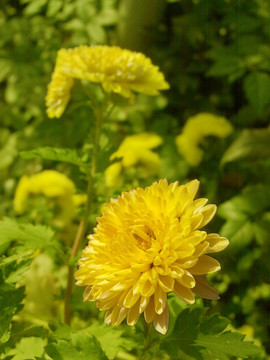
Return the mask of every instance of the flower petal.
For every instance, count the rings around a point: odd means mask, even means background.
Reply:
[[[212,253],[221,251],[226,248],[229,244],[229,240],[224,237],[222,237],[217,234],[213,233],[214,234],[208,234],[206,238],[206,240],[209,244],[209,246],[207,250],[207,253]]]
[[[182,285],[177,281],[176,280],[174,287],[174,291],[178,297],[184,301],[189,304],[193,304],[195,301],[194,296],[191,290],[187,288]]]
[[[161,314],[155,316],[153,323],[154,326],[157,331],[164,335],[167,332],[169,323],[169,311],[168,304],[166,304],[166,306]]]
[[[153,321],[156,314],[155,312],[154,301],[154,296],[150,296],[152,297],[150,298],[147,306],[145,310],[144,311],[144,316],[145,320],[147,323],[151,323]]]
[[[157,287],[157,288],[154,294],[155,311],[157,314],[161,314],[163,311],[167,303],[167,293],[163,291],[160,287]]]
[[[215,214],[217,209],[216,205],[210,204],[202,208],[200,212],[204,217],[204,218],[200,225],[200,228],[204,227],[207,224],[211,221]]]
[[[140,302],[140,300],[139,299],[136,304],[131,308],[128,310],[127,323],[128,325],[133,326],[136,324],[140,316],[139,308]]]
[[[163,291],[168,292],[173,291],[174,283],[174,278],[171,276],[167,275],[163,276],[164,275],[159,275],[158,280],[158,282],[160,286]]]
[[[192,267],[189,270],[192,275],[201,275],[213,272],[220,270],[220,266],[219,262],[215,259],[206,255],[202,255],[198,260],[198,262]]]

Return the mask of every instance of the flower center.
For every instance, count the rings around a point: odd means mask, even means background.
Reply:
[[[155,240],[155,236],[153,231],[149,226],[145,225],[133,225],[131,231],[133,235],[137,242],[137,246],[141,249],[145,251],[149,249],[151,247],[152,241],[150,241],[154,238]]]

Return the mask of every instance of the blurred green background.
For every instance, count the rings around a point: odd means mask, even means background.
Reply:
[[[228,237],[231,243],[227,250],[219,258],[223,269],[211,280],[221,293],[221,301],[207,304],[212,309],[231,319],[235,329],[241,328],[269,353],[270,311],[270,194],[270,8],[270,0],[154,0],[2,0],[0,12],[0,127],[0,189],[1,195],[0,216],[17,216],[13,208],[13,197],[19,178],[25,174],[31,175],[45,169],[56,169],[72,178],[80,192],[84,192],[85,181],[72,166],[40,158],[29,160],[21,157],[19,152],[46,146],[82,149],[87,144],[86,134],[90,132],[94,120],[93,116],[86,107],[74,108],[75,103],[84,99],[82,94],[73,90],[70,106],[60,119],[47,119],[44,100],[59,49],[83,45],[115,45],[144,53],[151,58],[154,64],[159,66],[171,88],[157,97],[138,96],[136,103],[130,106],[125,105],[113,113],[113,122],[105,131],[103,139],[104,163],[100,162],[100,173],[104,172],[106,161],[126,135],[147,132],[157,133],[163,140],[163,144],[156,150],[161,160],[160,172],[152,176],[140,176],[140,169],[136,168],[127,173],[123,184],[115,192],[138,185],[144,186],[160,178],[182,182],[197,177],[201,183],[201,194],[218,205],[219,210],[211,229]],[[196,166],[191,166],[177,150],[175,139],[181,132],[187,119],[200,113],[210,113],[225,117],[233,126],[233,132],[225,138],[206,135],[200,145],[203,150],[203,160]],[[100,192],[100,202],[107,200],[112,192]],[[24,219],[32,221],[37,214],[27,213]],[[111,144],[110,139],[112,133],[117,135]],[[100,211],[97,204],[96,215]]]

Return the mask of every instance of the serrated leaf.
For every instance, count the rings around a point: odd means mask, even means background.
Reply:
[[[75,150],[49,147],[43,147],[41,148],[40,148],[28,151],[24,151],[20,153],[21,157],[25,158],[23,159],[41,158],[49,160],[57,161],[66,162],[76,165],[80,167],[86,167],[86,165],[79,156]]]
[[[86,336],[76,336],[74,335],[71,341],[59,339],[56,343],[51,343],[46,346],[46,352],[52,359],[57,360],[80,360],[84,359],[99,360],[106,360],[108,359],[102,349],[100,344],[96,338],[90,335]]]
[[[211,315],[210,317],[205,316],[206,308],[192,307],[183,310],[177,319],[173,333],[161,343],[161,348],[166,351],[169,356],[173,359],[216,360],[230,360],[232,356],[251,359],[254,356],[260,355],[261,349],[250,342],[244,342],[245,336],[236,332],[224,331],[230,321],[218,314]]]
[[[14,354],[13,360],[18,360],[33,359],[36,357],[42,356],[44,349],[45,344],[46,346],[47,340],[39,337],[25,337],[27,338],[22,338],[16,345],[15,349],[14,349],[10,352],[7,354]]]
[[[204,360],[230,360],[232,356],[241,358],[242,359],[251,359],[261,354],[261,349],[249,341],[244,341],[245,335],[241,334],[237,332],[232,332],[228,331],[221,334],[211,335],[199,333],[198,338],[194,341],[195,345],[199,347]],[[204,347],[203,351],[201,348]]]
[[[226,163],[236,161],[242,159],[248,159],[253,160],[266,159],[270,157],[270,146],[269,148],[270,140],[270,128],[265,129],[249,129],[243,130],[226,151],[223,156],[221,162],[222,166]]]
[[[15,288],[15,286],[2,282],[4,280],[1,280],[2,284],[1,283],[0,290],[0,307],[1,311],[0,314],[0,344],[5,343],[9,340],[10,336],[11,328],[11,321],[13,317],[22,307],[21,303],[24,297],[24,287]]]
[[[253,72],[245,77],[243,86],[247,98],[250,103],[256,110],[259,116],[263,115],[263,114],[266,109],[270,104],[270,99],[269,95],[270,91],[270,77],[268,74],[261,72]]]
[[[121,336],[125,330],[116,328],[109,327],[103,324],[96,323],[84,330],[88,335],[95,335],[109,359],[115,358],[121,347],[127,349],[125,350],[132,348],[132,343],[126,338]],[[72,336],[73,340],[77,336],[82,337],[83,331],[77,334]]]
[[[174,331],[161,343],[161,349],[165,350],[168,354],[174,358],[179,358],[179,351],[184,353],[192,358],[197,359],[201,359],[200,354],[196,348],[192,347],[192,344],[198,335],[198,326],[202,317],[203,317],[207,310],[206,308],[192,307],[183,310],[179,315],[175,323]]]
[[[205,334],[216,334],[221,332],[224,331],[231,321],[224,317],[223,317],[218,314],[214,314],[204,319],[200,326],[200,331],[204,333]]]
[[[54,237],[54,231],[50,228],[46,226],[40,225],[24,224],[10,218],[5,218],[0,221],[0,246],[4,244],[8,244],[12,241],[16,241],[24,250],[34,249],[38,248],[43,249],[55,249],[57,243]]]

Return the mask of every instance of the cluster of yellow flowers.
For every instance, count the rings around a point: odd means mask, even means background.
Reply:
[[[210,299],[218,299],[218,293],[206,283],[205,274],[217,271],[220,267],[218,261],[204,254],[222,251],[228,244],[228,240],[216,234],[208,234],[200,229],[206,225],[213,217],[216,211],[216,205],[206,205],[207,199],[194,199],[200,183],[196,180],[179,187],[177,182],[170,184],[164,179],[144,189],[140,188],[124,193],[116,199],[111,199],[110,203],[106,205],[93,234],[89,236],[88,246],[83,250],[82,258],[79,262],[79,269],[76,273],[77,285],[86,286],[84,293],[84,300],[96,301],[99,310],[106,310],[105,322],[117,326],[127,317],[127,323],[134,326],[143,312],[147,323],[153,322],[154,326],[160,333],[165,334],[168,328],[169,314],[167,299],[167,293],[174,292],[183,300],[191,305],[194,301],[194,294]]]
[[[147,323],[153,323],[156,330],[163,334],[167,332],[169,320],[169,312],[167,300],[168,293],[173,292],[186,303],[191,304],[195,301],[194,294],[209,299],[218,299],[218,293],[206,282],[206,274],[219,270],[220,266],[217,260],[207,255],[223,250],[228,244],[228,240],[214,233],[207,234],[202,228],[210,222],[216,211],[216,205],[206,205],[207,199],[202,198],[194,200],[200,183],[196,180],[180,186],[177,181],[169,185],[167,180],[161,180],[144,189],[140,188],[124,193],[106,204],[93,234],[89,235],[89,243],[83,251],[75,277],[78,286],[85,286],[84,300],[95,301],[99,310],[106,310],[105,322],[117,327],[126,317],[128,325],[135,325],[142,313]],[[108,46],[81,46],[71,49],[62,49],[58,52],[56,64],[46,99],[48,117],[60,117],[66,108],[75,78],[101,84],[105,92],[113,92],[127,98],[134,97],[133,92],[154,95],[169,87],[158,67],[154,66],[149,59],[142,54]],[[110,160],[121,159],[107,168],[105,175],[107,186],[112,187],[116,186],[124,169],[139,164],[145,167],[148,174],[157,174],[160,166],[160,158],[151,150],[162,144],[162,137],[151,133],[143,133],[126,137],[116,152],[112,154]],[[198,165],[202,159],[203,153],[199,146],[205,136],[212,135],[222,138],[231,133],[232,127],[225,118],[206,113],[202,113],[189,119],[185,125],[182,134],[175,139],[179,151],[191,166]],[[63,175],[52,171],[45,172],[29,177],[23,177],[17,189],[14,203],[18,212],[23,212],[25,201],[29,194],[42,194],[72,203],[75,189],[74,184]],[[70,207],[65,203],[63,211]]]
[[[118,158],[122,160],[114,163],[107,168],[105,172],[105,182],[108,187],[116,187],[121,185],[121,176],[123,169],[127,168],[132,167],[138,164],[142,165],[144,169],[147,176],[158,174],[160,167],[160,160],[159,155],[150,150],[155,148],[162,144],[163,140],[159,135],[152,133],[142,133],[139,134],[128,136],[124,139],[120,146],[118,150],[111,155],[110,160],[113,160]]]
[[[74,83],[74,79],[84,79],[96,83],[100,83],[105,92],[113,92],[127,98],[133,97],[133,91],[149,95],[155,95],[159,94],[159,90],[169,89],[169,84],[164,80],[164,75],[160,72],[158,67],[153,65],[150,59],[143,54],[127,50],[114,46],[81,46],[71,49],[63,49],[59,50],[52,79],[48,87],[48,92],[46,99],[47,113],[49,117],[60,117],[65,109],[70,97],[70,91]]]
[[[75,184],[65,175],[53,170],[46,170],[31,176],[24,175],[20,180],[17,186],[14,198],[14,209],[19,214],[23,214],[26,209],[26,201],[30,195],[43,195],[48,198],[54,198],[56,203],[60,207],[60,212],[57,217],[56,221],[61,225],[69,222],[73,218],[77,206],[86,201],[86,195],[75,194]]]
[[[225,138],[232,132],[233,128],[229,121],[225,118],[209,113],[200,113],[195,116],[188,119],[184,127],[182,132],[176,139],[176,143],[179,152],[191,166],[196,166],[202,161],[203,155],[203,150],[199,146],[205,137],[210,135],[215,136],[221,138]]]

